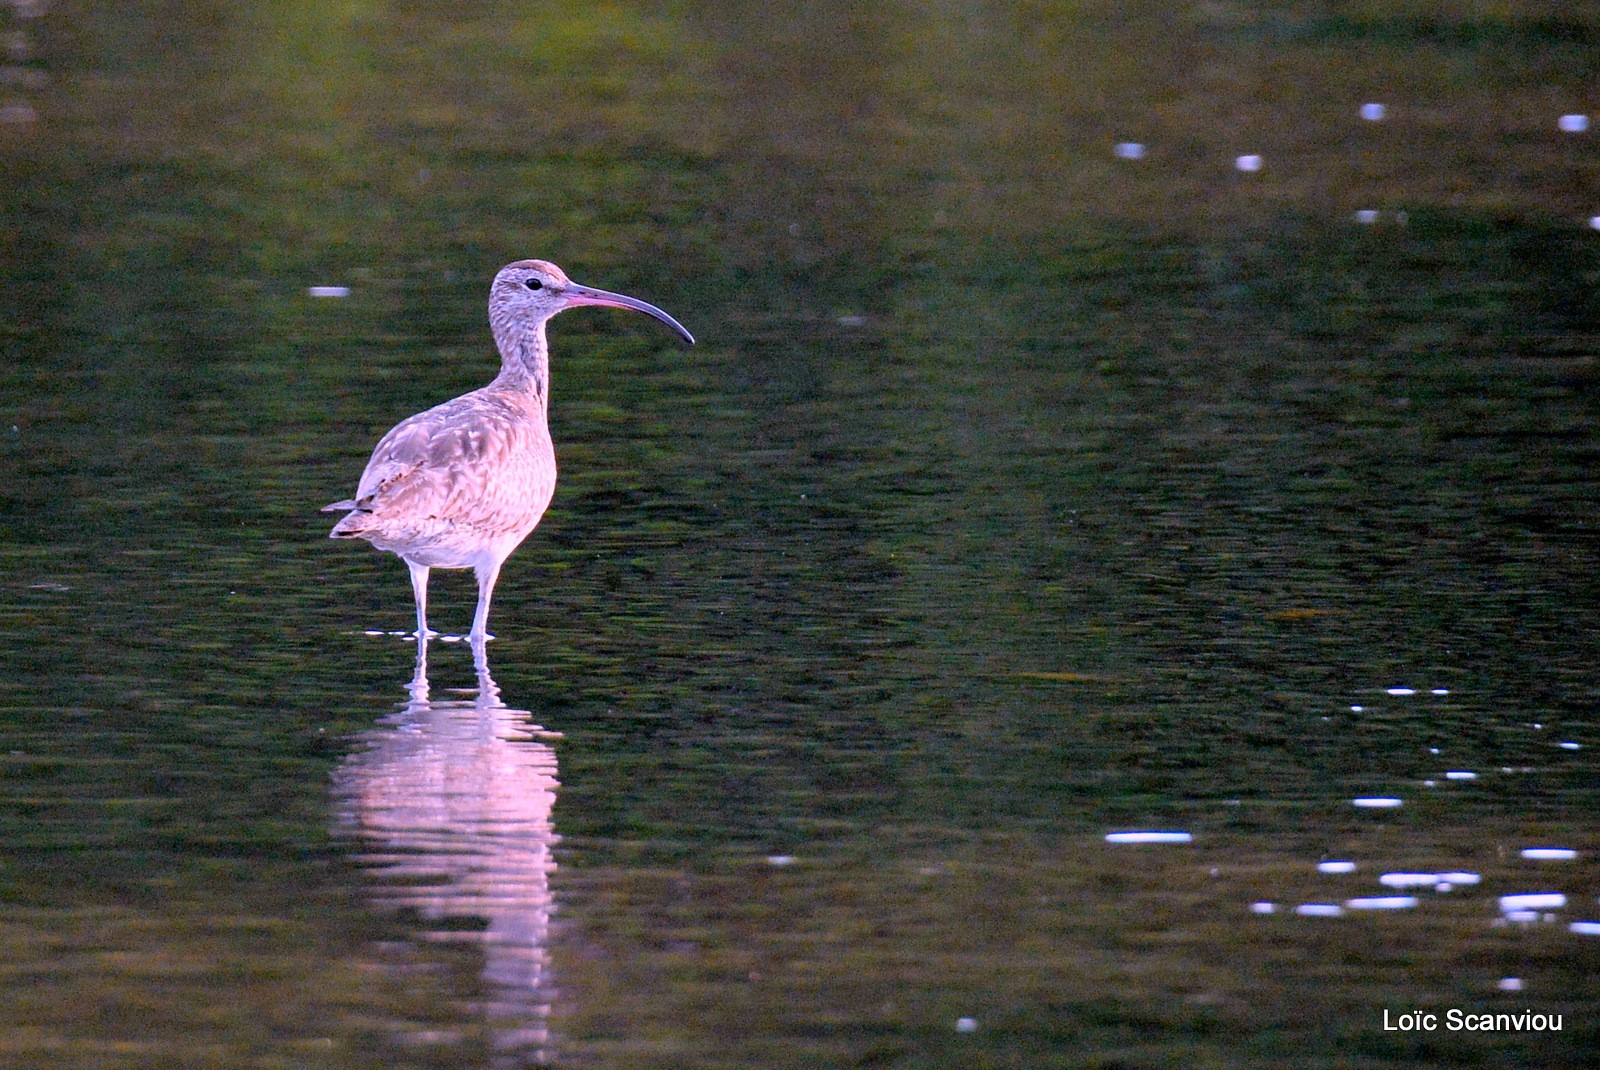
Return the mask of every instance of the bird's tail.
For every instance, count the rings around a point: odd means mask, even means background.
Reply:
[[[347,511],[347,515],[338,522],[330,532],[330,538],[360,538],[366,530],[365,518],[371,515],[369,511],[361,509],[355,500],[345,500],[322,507],[321,513]]]

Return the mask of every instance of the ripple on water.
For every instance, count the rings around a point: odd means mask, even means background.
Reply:
[[[1500,896],[1498,901],[1500,910],[1508,914],[1521,911],[1533,911],[1557,909],[1564,907],[1567,901],[1565,894],[1550,892],[1519,893]]]
[[[1522,849],[1521,855],[1524,859],[1535,860],[1574,860],[1578,857],[1578,853],[1575,849],[1548,847],[1531,847]]]
[[[1346,900],[1345,907],[1354,910],[1393,910],[1414,908],[1418,903],[1418,899],[1413,896],[1379,896],[1375,897],[1359,897]]]
[[[1325,903],[1309,903],[1298,905],[1295,909],[1296,915],[1312,917],[1330,917],[1341,916],[1344,912],[1344,908],[1337,904]]]
[[[1481,878],[1475,873],[1457,871],[1442,873],[1398,871],[1381,874],[1378,882],[1385,887],[1398,889],[1431,887],[1438,891],[1448,891],[1456,886],[1478,884]]]

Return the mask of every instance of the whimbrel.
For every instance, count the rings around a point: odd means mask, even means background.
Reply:
[[[418,638],[429,636],[426,621],[427,586],[430,568],[474,569],[480,593],[469,639],[484,642],[492,593],[503,562],[536,526],[552,498],[556,481],[556,461],[548,427],[549,362],[545,323],[564,309],[588,304],[638,310],[659,319],[692,345],[693,336],[667,313],[645,301],[572,283],[558,266],[542,260],[521,260],[499,270],[490,289],[489,320],[503,366],[490,384],[406,419],[382,436],[363,472],[354,498],[326,505],[323,512],[348,511],[330,532],[333,538],[364,538],[377,548],[397,554],[409,567],[415,600]]]

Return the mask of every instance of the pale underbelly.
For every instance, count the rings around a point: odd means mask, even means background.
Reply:
[[[523,541],[537,524],[531,524],[508,531],[492,532],[445,520],[430,520],[386,525],[380,530],[369,531],[363,535],[376,548],[397,554],[409,563],[435,568],[454,569],[477,568],[501,562]]]

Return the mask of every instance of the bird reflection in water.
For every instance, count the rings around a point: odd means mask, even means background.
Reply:
[[[556,754],[546,741],[559,737],[533,724],[530,712],[506,707],[490,674],[483,643],[472,644],[478,688],[451,691],[450,700],[432,699],[427,674],[427,641],[419,641],[415,676],[407,688],[411,698],[362,737],[356,750],[335,774],[336,828],[361,843],[357,859],[371,871],[373,900],[385,908],[412,911],[423,921],[425,941],[470,940],[483,944],[485,1000],[473,1008],[487,1020],[497,1068],[543,1064],[548,1056],[550,987],[547,944],[553,903],[548,885],[556,840],[551,816],[558,786]],[[481,919],[482,929],[462,925],[464,919]]]

